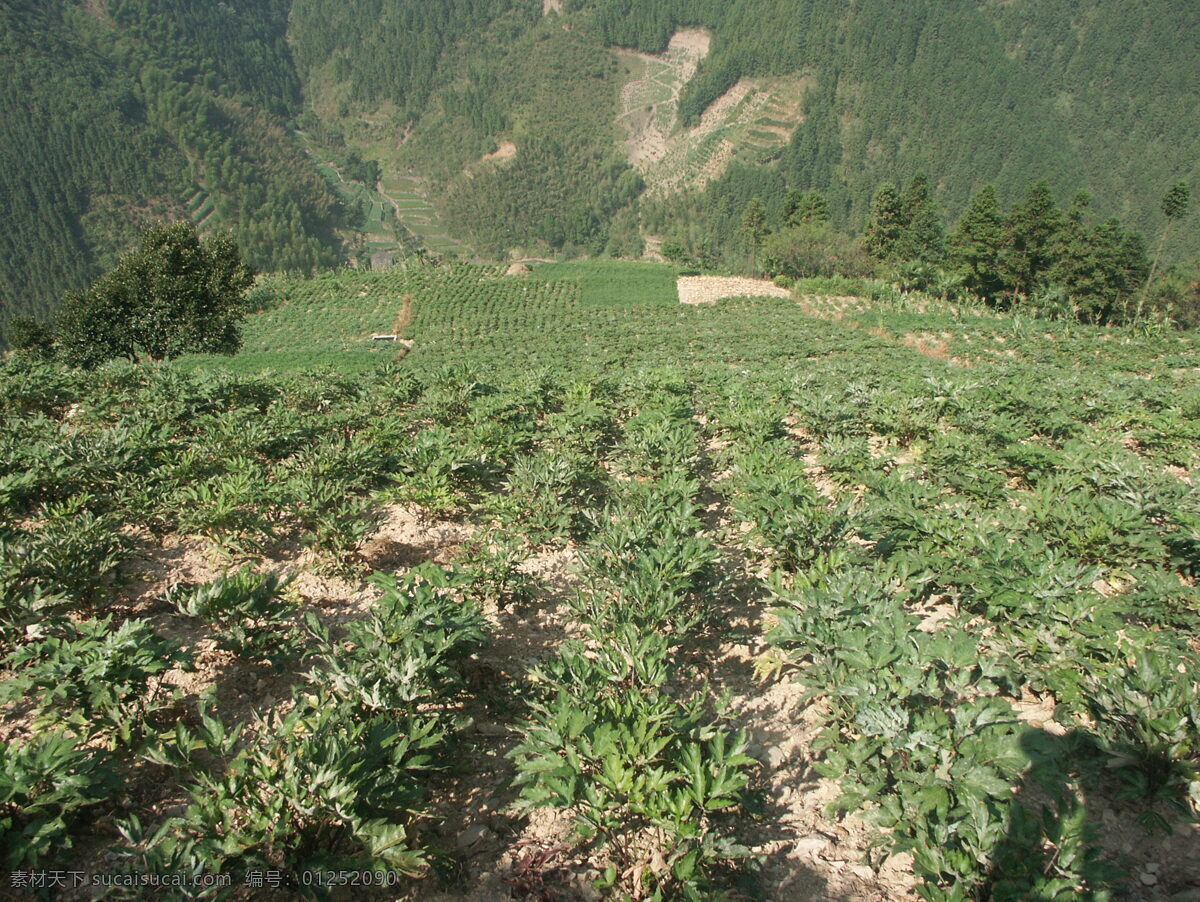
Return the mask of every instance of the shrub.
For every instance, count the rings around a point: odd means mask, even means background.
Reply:
[[[13,350],[35,359],[47,359],[53,356],[54,346],[54,337],[53,328],[48,324],[30,317],[21,316],[10,319],[3,329],[3,339]]]
[[[868,276],[873,272],[875,264],[867,253],[850,237],[836,231],[827,223],[811,222],[782,229],[767,237],[762,247],[762,258],[765,271],[774,276],[782,275],[793,278],[845,276],[854,277]]]

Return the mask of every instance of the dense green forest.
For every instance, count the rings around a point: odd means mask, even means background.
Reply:
[[[475,236],[480,246],[494,255],[541,240],[551,247],[595,254],[604,251],[614,213],[633,202],[642,188],[642,180],[613,147],[611,124],[615,113],[616,58],[577,35],[549,25],[528,31],[501,57],[472,73],[472,89],[484,105],[484,114],[476,116],[464,101],[470,90],[448,95],[459,104],[447,103],[439,122],[419,139],[431,155],[456,133],[479,136],[473,152],[493,148],[480,125],[488,121],[487,109],[496,109],[510,124],[504,133],[516,145],[515,159],[500,164],[471,167],[466,174],[445,170],[447,214],[452,225]]]
[[[15,0],[0,6],[0,68],[7,88],[0,100],[0,277],[1,318],[20,313],[47,317],[66,291],[80,291],[134,242],[141,227],[161,219],[186,219],[229,230],[257,268],[306,271],[335,263],[339,255],[333,229],[347,217],[336,197],[286,132],[287,118],[300,110],[301,94],[284,35],[290,2],[265,0],[237,5],[151,0],[113,0],[100,4]]]
[[[934,0],[871,0],[851,6],[831,0],[568,0],[561,14],[546,15],[535,0],[375,0],[351,6],[330,0],[254,0],[237,4],[156,0],[12,0],[0,6],[1,67],[10,89],[0,101],[0,249],[0,296],[6,313],[49,314],[67,290],[80,290],[132,245],[141,226],[163,219],[189,218],[204,230],[229,229],[252,265],[261,270],[311,271],[343,260],[363,214],[313,164],[358,155],[364,173],[418,178],[445,228],[488,258],[523,252],[640,255],[643,234],[728,250],[737,244],[745,204],[758,196],[770,221],[780,221],[789,192],[819,190],[828,201],[831,227],[860,236],[879,185],[929,173],[931,197],[951,227],[984,184],[994,185],[1000,206],[1017,204],[1030,183],[1044,178],[1060,201],[1086,189],[1098,222],[1114,217],[1153,240],[1166,224],[1158,200],[1171,183],[1200,184],[1190,125],[1200,118],[1200,62],[1189,39],[1200,31],[1200,7],[1180,0],[939,3]],[[616,119],[628,68],[612,49],[662,53],[673,33],[686,26],[709,29],[712,47],[678,97],[679,128],[686,128],[741,78],[802,77],[810,87],[787,141],[764,163],[736,159],[702,189],[685,183],[651,201],[626,157]],[[1162,258],[1167,265],[1195,261],[1200,248],[1194,229],[1171,230]]]
[[[20,311],[43,314],[53,307],[64,289],[86,288],[97,258],[103,256],[105,239],[120,240],[123,217],[101,229],[87,229],[114,207],[138,205],[148,212],[178,207],[184,159],[164,137],[146,126],[146,112],[129,78],[113,70],[99,53],[87,52],[71,38],[60,8],[32,1],[0,6],[0,72],[7,89],[0,93],[0,251],[0,298]]]
[[[319,82],[346,83],[341,114],[346,116],[352,105],[361,108],[389,102],[403,120],[420,116],[432,92],[444,84],[444,54],[458,42],[478,37],[497,18],[524,6],[523,20],[530,20],[531,4],[510,0],[442,0],[436,4],[401,0],[370,0],[349,4],[334,0],[292,0],[289,33],[297,68],[310,88]]]
[[[680,100],[680,116],[689,123],[741,77],[803,71],[818,77],[801,124],[776,166],[751,193],[769,194],[772,183],[827,192],[836,224],[860,228],[875,188],[884,181],[908,179],[920,170],[936,174],[935,196],[955,217],[964,210],[971,193],[987,182],[995,185],[1003,202],[1015,201],[1031,179],[1046,178],[1061,195],[1088,188],[1102,215],[1119,215],[1150,231],[1161,225],[1155,198],[1171,180],[1200,178],[1191,125],[1200,115],[1200,62],[1192,41],[1200,29],[1200,6],[1180,0],[1153,0],[1135,5],[1114,0],[992,2],[965,4],[918,0],[848,4],[827,0],[782,4],[769,0],[575,0],[574,8],[593,12],[598,34],[607,43],[660,53],[675,29],[696,24],[714,32],[714,46]],[[1195,239],[1181,237],[1175,249],[1196,253]]]

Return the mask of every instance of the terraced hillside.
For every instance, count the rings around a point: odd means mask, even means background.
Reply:
[[[812,82],[801,74],[786,77],[741,79],[709,107],[696,125],[686,129],[679,121],[679,96],[709,50],[710,37],[704,30],[688,29],[676,33],[661,56],[618,50],[627,80],[622,88],[618,127],[629,161],[645,177],[652,195],[661,196],[683,188],[701,188],[721,175],[732,159],[752,163],[768,161],[785,147],[800,120],[804,94]]]
[[[436,210],[429,201],[421,180],[413,175],[386,175],[379,184],[378,191],[391,206],[394,212],[396,224],[415,237],[423,247],[438,254],[447,254],[455,257],[470,258],[475,256],[470,248],[449,236]]]
[[[0,366],[0,611],[6,670],[0,678],[0,773],[7,796],[0,846],[14,870],[65,868],[96,874],[229,875],[227,899],[769,899],[776,902],[1189,897],[1200,884],[1200,589],[1200,374],[1196,333],[1086,328],[955,306],[874,283],[800,283],[793,296],[681,305],[669,266],[550,265],[523,276],[467,265],[346,273],[261,286],[244,355],[74,373],[13,359]],[[370,348],[369,333],[393,325],[408,306],[411,353]],[[171,898],[216,897],[195,881]]]
[[[416,176],[396,174],[390,170],[385,171],[375,185],[370,186],[348,179],[335,163],[325,159],[326,152],[302,132],[296,136],[313,162],[316,169],[338,193],[345,204],[363,209],[363,216],[358,228],[344,231],[341,238],[351,245],[360,240],[364,258],[380,252],[388,253],[394,258],[407,255],[419,248],[454,257],[469,257],[474,255],[468,247],[448,237],[435,209],[428,201],[424,184]],[[386,164],[390,167],[395,164],[389,159]]]

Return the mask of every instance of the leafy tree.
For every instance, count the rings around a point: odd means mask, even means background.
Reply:
[[[1000,272],[1000,257],[1005,240],[1004,220],[994,187],[990,184],[984,186],[975,196],[950,241],[953,264],[964,273],[964,287],[983,299],[990,300],[1002,292],[1004,285]]]
[[[769,232],[767,225],[765,208],[760,198],[756,197],[748,202],[742,221],[742,228],[749,241],[751,249],[751,270],[756,272],[757,251],[763,240]]]
[[[1170,229],[1174,222],[1186,216],[1190,202],[1190,189],[1186,182],[1178,182],[1168,190],[1161,201],[1161,209],[1167,220],[1162,232],[1157,250],[1147,278],[1147,285],[1152,280],[1157,269],[1163,247]]]
[[[687,250],[683,245],[676,241],[664,241],[661,247],[661,254],[666,261],[677,264],[682,264],[686,262],[688,258],[688,254]]]
[[[6,324],[3,331],[4,339],[12,349],[34,358],[46,358],[51,356],[53,347],[53,331],[50,325],[33,317],[23,316],[15,316]]]
[[[1044,179],[1031,185],[1022,204],[1011,210],[1006,223],[1006,247],[1001,259],[1003,275],[1015,293],[1031,294],[1041,283],[1043,278],[1054,263],[1063,223],[1062,215],[1055,202],[1049,185]]]
[[[762,253],[764,270],[771,275],[782,275],[794,278],[843,276],[858,277],[871,275],[874,262],[861,246],[848,236],[836,231],[826,222],[804,222],[798,225],[786,227],[770,235],[764,242]]]
[[[897,253],[905,228],[905,221],[899,192],[895,185],[889,182],[882,185],[876,192],[872,201],[871,210],[863,241],[865,249],[873,256],[880,260],[889,261],[897,259]]]
[[[240,323],[245,313],[244,298],[254,279],[254,272],[242,261],[237,247],[228,236],[220,234],[202,241],[190,222],[154,225],[143,232],[139,248],[121,257],[115,268],[98,279],[86,293],[68,296],[56,320],[57,344],[65,360],[79,366],[94,366],[113,358],[161,360],[189,352],[235,353],[241,343]]]

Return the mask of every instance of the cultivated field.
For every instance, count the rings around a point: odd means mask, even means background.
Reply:
[[[865,900],[1194,899],[1200,886],[1200,591],[1200,369],[1196,334],[1084,328],[959,307],[874,286],[801,284],[792,296],[681,305],[670,266],[609,263],[536,266],[527,277],[466,265],[264,283],[242,356],[76,374],[12,362],[0,370],[0,592],[5,660],[0,848],[12,870],[229,875],[228,899],[674,899]],[[220,890],[190,889],[108,889],[110,898],[211,898]],[[394,326],[409,295],[411,353],[369,342]],[[17,898],[92,898],[93,889],[51,894],[5,886]]]

